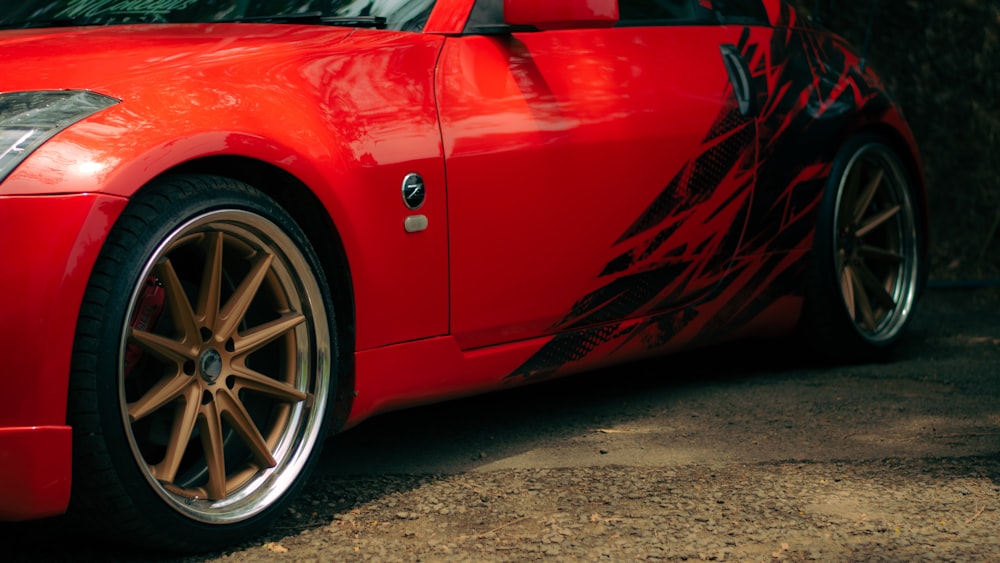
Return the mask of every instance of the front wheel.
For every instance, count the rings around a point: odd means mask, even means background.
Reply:
[[[875,357],[897,342],[911,318],[925,278],[924,228],[913,195],[914,188],[909,175],[892,148],[878,136],[861,134],[847,143],[838,153],[820,209],[806,289],[806,321],[815,348],[832,359],[852,361]]]
[[[212,176],[174,176],[147,187],[134,198],[112,230],[100,254],[85,295],[75,341],[68,417],[74,430],[74,479],[70,512],[115,540],[175,550],[200,550],[220,547],[260,533],[287,507],[319,454],[336,370],[332,302],[317,257],[294,220],[269,197],[245,184]]]

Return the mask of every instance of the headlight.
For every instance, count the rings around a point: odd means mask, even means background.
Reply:
[[[89,91],[63,90],[59,91],[39,91],[0,93],[0,183],[4,180],[22,161],[47,140],[74,123],[119,102],[119,100]]]

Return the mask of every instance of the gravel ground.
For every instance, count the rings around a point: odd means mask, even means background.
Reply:
[[[350,480],[324,479],[321,492],[307,497],[301,525],[289,529],[290,535],[216,559],[241,561],[290,560],[458,561],[593,560],[831,560],[902,561],[983,560],[1000,558],[1000,540],[997,536],[1000,464],[996,459],[964,458],[827,463],[795,462],[727,466],[621,467],[513,470],[445,476],[389,476]],[[336,499],[328,491],[350,491],[352,496]]]
[[[692,353],[512,391],[379,417],[330,441],[321,466],[292,510],[270,535],[227,552],[182,557],[123,551],[76,536],[54,523],[0,526],[0,559],[42,561],[534,561],[656,560],[773,561],[1000,561],[1000,377],[1000,289],[928,292],[909,336],[893,361],[881,364],[817,367],[814,361],[789,352],[787,342],[751,343]]]

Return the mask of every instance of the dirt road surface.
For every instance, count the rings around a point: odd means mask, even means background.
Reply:
[[[928,291],[908,337],[889,363],[821,367],[783,342],[747,343],[701,351],[505,392],[378,417],[330,441],[320,467],[300,499],[270,535],[229,551],[184,557],[122,550],[63,529],[56,523],[0,526],[0,558],[60,561],[154,560],[171,561],[680,561],[1000,561],[1000,314],[1000,289]]]

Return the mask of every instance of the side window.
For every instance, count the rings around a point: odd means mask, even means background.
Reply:
[[[505,24],[503,14],[503,0],[477,0],[471,12],[463,33],[470,34],[503,34],[513,30]]]
[[[619,0],[619,26],[630,26],[670,25],[718,23],[718,16],[711,8],[711,2],[707,0]],[[477,0],[470,15],[465,31],[467,33],[502,33],[511,30],[503,23],[503,0]],[[741,0],[736,4],[756,4],[764,15],[766,23],[766,14],[760,1]]]
[[[713,4],[716,10],[721,14],[721,18],[724,23],[735,24],[756,24],[765,25],[769,22],[766,10],[760,0],[713,0]]]
[[[694,0],[619,0],[620,25],[637,25],[683,23],[689,23],[696,19]]]

